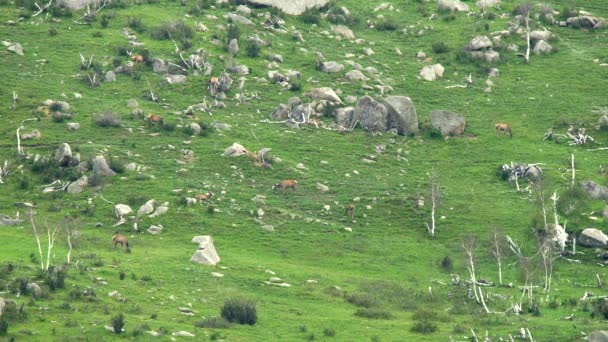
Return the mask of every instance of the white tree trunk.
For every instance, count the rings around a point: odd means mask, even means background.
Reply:
[[[576,171],[574,161],[574,155],[572,152],[571,157],[571,164],[572,178],[571,185],[574,186],[575,182],[575,175]]]
[[[71,262],[71,254],[73,247],[71,241],[71,235],[72,233],[69,229],[67,232],[67,241],[69,248],[67,255],[67,264],[70,264]]]
[[[44,270],[44,266],[43,255],[41,247],[41,245],[38,232],[36,226],[32,213],[30,213],[30,219],[34,232],[38,248],[40,258],[41,270]]]
[[[19,131],[25,128],[22,126],[21,126],[17,129],[16,133],[17,139],[17,149],[18,155],[23,155],[23,152],[21,147],[21,143]]]
[[[526,38],[527,44],[526,52],[524,58],[526,63],[529,63],[530,47],[530,38],[529,19],[529,9],[526,13],[525,21],[527,36]]]

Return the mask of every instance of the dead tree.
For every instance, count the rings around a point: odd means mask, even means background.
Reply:
[[[8,161],[6,160],[5,159],[3,167],[0,167],[0,184],[4,184],[4,183],[3,179],[7,177],[9,173],[8,165]]]
[[[28,213],[33,230],[37,245],[40,258],[41,270],[44,271],[48,271],[50,264],[51,254],[56,238],[58,230],[56,225],[51,231],[51,228],[47,221],[45,224],[46,231],[48,240],[46,262],[46,266],[45,264],[40,239],[40,233],[38,230],[32,211]]]
[[[468,236],[461,244],[461,245],[465,252],[465,256],[467,265],[467,270],[469,271],[470,279],[470,283],[473,288],[474,293],[476,301],[482,305],[486,313],[491,313],[487,306],[485,302],[484,296],[482,292],[481,287],[478,286],[478,282],[476,278],[476,274],[474,256],[474,251],[476,247],[476,239],[472,236]]]
[[[499,285],[503,285],[502,270],[502,263],[507,253],[507,244],[505,235],[497,228],[496,228],[491,231],[490,236],[490,240],[491,246],[490,251],[497,263],[498,271],[498,279]]]
[[[38,9],[38,11],[31,16],[33,17],[37,16],[48,9],[52,4],[53,0],[49,0],[49,2],[43,6],[41,7],[36,1],[34,4]]]
[[[428,233],[432,236],[436,235],[435,234],[436,222],[435,216],[436,210],[439,204],[440,198],[440,193],[439,182],[436,175],[433,171],[429,176],[430,190],[429,194],[429,198],[431,203],[431,224],[426,223]]]
[[[21,142],[20,133],[19,135],[20,130],[24,129],[25,128],[24,126],[20,126],[17,130],[16,132],[17,140],[17,151],[20,156],[24,154],[21,146]]]

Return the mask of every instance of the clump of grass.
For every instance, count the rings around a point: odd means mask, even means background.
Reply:
[[[320,11],[318,8],[313,6],[314,7],[310,7],[304,12],[300,15],[300,20],[307,24],[320,24],[321,20]]]
[[[375,24],[375,29],[379,31],[393,31],[398,30],[399,26],[396,20],[392,18],[387,18]]]
[[[442,259],[441,263],[441,267],[444,271],[448,272],[451,272],[453,267],[453,263],[452,259],[448,256],[446,256]]]
[[[336,333],[334,329],[332,328],[324,328],[323,333],[325,336],[330,337],[334,337]]]
[[[246,46],[246,53],[248,57],[255,58],[259,57],[261,49],[256,43],[252,41],[248,41],[247,45]]]
[[[244,298],[228,298],[225,302],[221,309],[221,316],[228,321],[233,323],[253,325],[257,322],[257,314],[256,303],[252,300]]]
[[[94,121],[97,126],[102,127],[119,127],[121,123],[120,115],[117,113],[109,111],[108,111],[94,115]]]
[[[427,321],[416,321],[412,327],[410,331],[425,334],[429,334],[437,331],[437,325],[431,322]]]
[[[134,17],[128,17],[127,22],[127,26],[135,31],[139,33],[141,33],[145,31],[145,27],[141,19],[142,18]]]
[[[125,324],[124,320],[124,316],[121,312],[119,315],[112,317],[111,322],[114,332],[114,333],[119,334],[121,334],[123,332],[123,328]]]
[[[381,309],[363,308],[359,308],[355,313],[356,316],[364,318],[373,319],[382,319],[387,320],[392,318],[392,314],[388,311],[386,311]]]
[[[205,328],[224,329],[228,329],[231,325],[229,321],[223,317],[210,317],[212,318],[207,318],[200,321],[196,323],[195,324],[196,327]]]
[[[178,21],[173,23],[165,23],[155,26],[151,30],[151,35],[153,39],[160,40],[168,40],[172,39],[182,41],[186,39],[190,39],[194,37],[194,30],[183,21]]]
[[[440,42],[434,42],[432,45],[432,49],[435,53],[439,54],[442,53],[446,53],[450,50],[446,43],[442,41],[438,41]]]
[[[368,293],[355,292],[345,297],[346,301],[350,303],[360,307],[369,308],[377,305],[378,304],[376,300],[373,296]]]

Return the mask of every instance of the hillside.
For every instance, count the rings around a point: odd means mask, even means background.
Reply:
[[[601,0],[530,3],[483,1],[387,1],[337,0],[294,17],[274,8],[229,1],[116,0],[78,9],[26,0],[0,0],[0,75],[0,168],[0,341],[170,340],[281,341],[437,341],[494,340],[578,341],[606,326],[608,307],[606,300],[607,184],[608,102],[604,85],[608,79],[608,6]],[[219,317],[226,300],[254,301],[258,320],[253,325],[230,323]],[[214,266],[190,261],[197,250],[196,236],[210,236],[221,260]],[[124,333],[112,333],[112,320],[123,314]],[[501,255],[502,285],[492,248],[497,241]],[[57,227],[56,239],[49,259],[47,230]],[[117,231],[129,240],[128,249],[111,241]],[[235,142],[248,151],[239,156],[226,156]],[[115,205],[128,205],[134,212],[117,217]],[[281,180],[297,180],[297,186],[273,189]],[[556,220],[568,235],[560,249]],[[37,245],[30,212],[41,242]],[[196,337],[178,337],[181,330]],[[433,207],[432,184],[438,199]],[[200,245],[204,255],[212,246]],[[499,132],[496,123],[509,124]]]

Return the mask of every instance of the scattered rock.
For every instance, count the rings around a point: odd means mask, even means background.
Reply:
[[[64,167],[68,165],[72,158],[72,154],[70,145],[66,143],[62,143],[58,148],[55,153],[54,159],[58,162],[59,166],[63,166]]]
[[[67,192],[70,194],[77,194],[83,192],[86,187],[87,187],[88,183],[88,176],[84,175],[77,180],[69,184],[67,188]]]
[[[102,176],[115,176],[116,172],[112,170],[105,159],[105,157],[101,155],[97,155],[93,160],[93,172]]]
[[[164,227],[161,225],[151,225],[147,230],[147,232],[153,235],[158,235],[163,231]]]
[[[356,38],[355,37],[353,31],[347,27],[342,25],[337,25],[339,26],[334,27],[333,31],[336,35],[344,37],[346,39],[352,40]]]
[[[388,110],[387,130],[395,128],[400,135],[416,134],[418,131],[418,120],[415,106],[409,97],[401,96],[390,96],[383,99],[382,102]]]
[[[232,38],[234,39],[231,39],[228,45],[228,53],[233,56],[237,55],[238,54],[240,50],[238,45],[238,41],[236,38]]]
[[[363,54],[367,56],[370,56],[374,54],[375,52],[370,48],[368,47],[363,49]]]
[[[468,12],[470,7],[466,4],[458,0],[438,0],[438,9],[442,11],[449,11],[453,12],[457,11]]]
[[[7,47],[7,49],[8,51],[16,53],[18,55],[23,56],[23,50],[22,46],[18,43],[14,43]]]
[[[227,19],[232,21],[232,22],[244,25],[253,26],[255,25],[252,21],[247,18],[237,14],[231,13],[227,13],[223,16]]]
[[[342,103],[341,99],[337,95],[334,90],[328,87],[324,87],[320,88],[314,88],[310,91],[304,94],[315,100],[324,100],[333,102]]]
[[[588,342],[608,342],[608,331],[604,330],[600,330],[598,331],[592,332],[588,337]]]
[[[439,130],[443,136],[453,135],[455,136],[459,136],[463,134],[465,127],[465,121],[464,117],[459,114],[452,112],[444,110],[435,110],[430,113],[431,126],[434,128]]]
[[[116,76],[114,72],[114,71],[111,70],[105,73],[104,80],[109,83],[117,81],[116,80]]]
[[[251,15],[252,11],[249,7],[243,5],[239,5],[236,9],[236,13],[243,16],[247,16]]]
[[[211,272],[211,274],[213,277],[220,278],[224,277],[224,274],[217,272]]]
[[[138,209],[137,216],[138,217],[151,214],[154,210],[154,206],[156,205],[156,200],[154,199],[150,199]]]
[[[480,8],[485,9],[496,6],[496,5],[500,4],[501,1],[499,0],[479,0],[476,2],[476,6]]]
[[[577,240],[580,245],[586,247],[605,247],[608,242],[608,236],[604,234],[601,230],[594,228],[587,228],[582,231]]]
[[[207,265],[216,265],[220,261],[220,257],[217,253],[211,236],[195,236],[192,240],[192,242],[199,244],[198,250],[193,255],[190,260],[195,263]]]
[[[180,75],[168,74],[170,75],[166,75],[165,80],[168,84],[179,84],[184,83],[187,81],[187,77],[184,75]]]
[[[114,207],[114,212],[117,218],[122,218],[122,217],[130,214],[134,212],[133,211],[131,207],[127,205],[123,204],[116,204]]]
[[[39,139],[41,136],[41,134],[39,130],[35,129],[28,133],[24,134],[20,134],[20,137],[22,141],[35,139]]]
[[[365,81],[370,79],[364,75],[361,71],[356,70],[352,70],[346,73],[345,77],[347,80],[356,81]]]
[[[68,125],[67,126],[68,130],[73,131],[79,130],[80,128],[80,123],[70,122],[66,124]]]
[[[553,51],[553,47],[548,43],[544,40],[539,40],[535,45],[533,49],[533,53],[537,55],[543,55],[551,53]]]
[[[329,73],[336,73],[342,71],[344,67],[340,64],[334,61],[327,61],[329,62],[325,62],[321,63],[320,69],[322,72]]]
[[[490,39],[486,36],[476,36],[467,44],[466,49],[468,51],[477,51],[486,49],[494,47]]]
[[[432,65],[428,65],[424,67],[423,68],[420,73],[420,75],[424,80],[429,81],[433,81],[437,79],[442,77],[445,69],[444,68],[441,64],[436,64]]]
[[[295,1],[273,0],[246,0],[250,3],[256,5],[272,6],[280,9],[284,12],[291,15],[299,15],[305,12],[307,8],[314,7],[321,7],[326,5],[330,0],[303,0]]]
[[[177,337],[194,337],[197,336],[189,332],[185,331],[177,331],[172,333],[172,336]]]
[[[583,183],[582,187],[589,195],[592,199],[597,199],[608,200],[608,187],[602,186],[592,181],[588,181],[584,183]]]
[[[0,214],[0,226],[13,226],[21,224],[24,221],[20,219],[14,219],[8,216],[9,215]]]
[[[26,286],[27,291],[32,295],[32,297],[36,299],[41,297],[42,294],[42,290],[38,284],[34,282],[30,283],[29,282]]]
[[[321,183],[318,183],[317,181],[316,186],[317,190],[318,190],[322,193],[329,191],[329,187]]]
[[[233,143],[230,147],[226,148],[223,154],[225,156],[233,157],[237,157],[242,155],[245,154],[246,150],[243,146],[237,143]]]
[[[369,96],[364,96],[359,99],[355,108],[354,109],[351,122],[355,122],[358,121],[364,129],[372,131],[387,131],[387,118],[388,112],[385,106]]]

